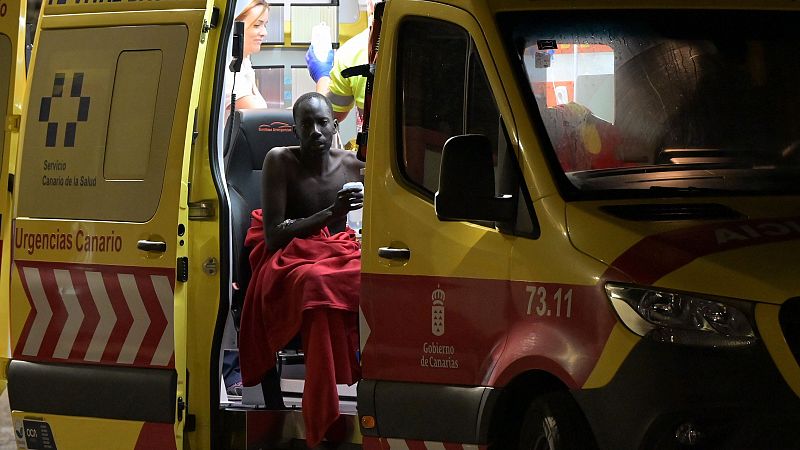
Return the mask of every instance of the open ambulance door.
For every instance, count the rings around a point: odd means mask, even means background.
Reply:
[[[367,165],[361,303],[366,325],[362,324],[362,363],[364,378],[359,385],[359,414],[375,416],[376,428],[364,430],[365,442],[377,436],[454,443],[485,443],[487,431],[474,425],[487,423],[498,392],[489,385],[495,365],[504,348],[508,326],[526,288],[510,282],[511,257],[516,236],[534,231],[522,193],[524,184],[517,173],[513,143],[514,123],[504,94],[495,88],[500,80],[482,30],[473,16],[461,9],[433,2],[386,3],[377,65],[379,73],[388,76],[376,78]],[[495,195],[518,202],[516,223],[512,214],[471,217],[439,215],[441,180],[456,178],[468,187],[452,197],[476,203]],[[483,179],[471,178],[464,157],[456,167],[444,163],[451,151],[463,156],[475,134],[485,137]],[[469,196],[481,185],[492,191],[482,197]],[[441,411],[458,411],[447,416],[448,426],[440,426]],[[375,128],[377,118],[396,127]],[[405,421],[410,411],[421,420]],[[430,76],[432,71],[450,74],[446,77]]]
[[[8,368],[8,389],[13,421],[19,448],[98,449],[183,449],[183,427],[187,416],[186,324],[188,187],[189,154],[211,9],[209,0],[183,0],[107,2],[52,0],[44,5],[35,40],[22,124],[19,163],[14,192],[15,206],[11,273],[10,328],[12,359]]]
[[[0,186],[9,186],[9,180],[16,157],[21,113],[22,98],[24,91],[25,75],[24,30],[26,3],[20,0],[0,1],[0,102],[5,112],[5,118],[0,125]],[[5,366],[10,356],[8,311],[11,235],[11,190],[3,189],[0,199],[0,293],[0,356],[3,360],[0,376],[0,393],[6,386]]]

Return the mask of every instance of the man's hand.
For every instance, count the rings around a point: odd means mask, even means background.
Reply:
[[[345,217],[349,211],[358,209],[363,207],[363,191],[358,188],[347,188],[338,191],[336,199],[334,203],[331,207],[331,212],[333,217]]]
[[[329,50],[326,59],[323,61],[319,60],[314,52],[313,44],[309,46],[305,57],[309,73],[314,82],[318,82],[321,77],[329,77],[333,65],[334,57],[334,49]]]

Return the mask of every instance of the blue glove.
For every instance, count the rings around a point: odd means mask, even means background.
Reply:
[[[313,50],[313,45],[310,45],[305,56],[309,74],[316,84],[321,77],[329,77],[333,65],[334,57],[334,51],[332,48],[328,53],[327,58],[323,61],[319,60],[316,56]]]

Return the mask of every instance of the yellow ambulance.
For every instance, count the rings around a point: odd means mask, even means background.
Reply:
[[[9,186],[13,185],[13,171],[5,170],[15,165],[16,151],[19,139],[19,132],[25,83],[25,31],[26,3],[21,1],[2,1],[0,7],[0,104],[6,113],[3,125],[0,129],[0,162],[4,170],[0,171],[0,185]],[[11,238],[12,229],[10,217],[11,191],[10,187],[0,198],[0,273],[8,274],[10,270]],[[8,312],[8,275],[0,275],[0,309]],[[0,333],[4,336],[9,336],[9,320],[1,320],[0,325]],[[8,344],[4,337],[2,348],[4,356],[9,357]],[[5,377],[3,377],[0,386],[5,389]]]
[[[346,433],[326,448],[405,449],[800,449],[800,109],[796,28],[800,7],[793,1],[390,0],[379,6],[380,40],[370,109],[362,250],[360,352],[362,376],[356,387],[339,386]],[[236,349],[231,311],[247,279],[240,234],[259,195],[261,161],[270,147],[291,142],[291,110],[238,111],[225,136],[223,97],[235,2],[204,0],[48,0],[41,11],[24,101],[20,110],[21,35],[11,19],[2,16],[9,63],[3,159],[11,193],[3,197],[2,303],[9,341],[2,365],[19,449],[242,449],[303,448],[302,355],[289,349],[276,355],[287,409],[266,409],[257,387],[229,396],[223,381],[223,355]],[[22,6],[3,2],[12,18],[20,18]]]

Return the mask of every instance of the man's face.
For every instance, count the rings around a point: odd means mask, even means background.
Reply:
[[[328,106],[323,100],[316,98],[311,98],[298,106],[296,117],[295,131],[300,141],[302,149],[308,152],[317,153],[322,153],[329,150],[333,141],[333,137],[337,130],[338,124],[333,117],[332,112]]]

